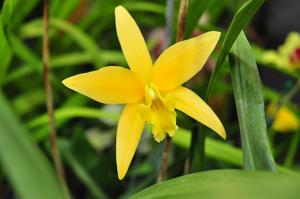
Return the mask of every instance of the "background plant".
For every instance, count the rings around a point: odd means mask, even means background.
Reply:
[[[186,85],[207,99],[221,118],[228,133],[228,141],[223,141],[212,134],[204,133],[208,130],[195,126],[192,120],[178,112],[179,126],[183,127],[176,133],[170,153],[168,168],[168,178],[172,178],[183,174],[186,157],[192,158],[190,171],[221,169],[232,169],[269,170],[284,173],[284,179],[287,183],[276,184],[283,174],[234,171],[214,171],[202,172],[176,180],[170,181],[143,191],[137,195],[132,195],[143,189],[154,184],[159,171],[163,144],[159,145],[153,142],[147,128],[128,176],[124,181],[118,181],[115,169],[115,132],[120,110],[120,106],[103,106],[65,88],[60,82],[66,77],[110,65],[126,64],[117,40],[114,23],[114,8],[121,4],[129,10],[142,28],[153,57],[157,57],[163,48],[175,41],[180,0],[166,0],[145,1],[129,0],[125,1],[87,0],[50,0],[50,65],[58,143],[69,191],[74,198],[127,198],[131,196],[139,198],[169,196],[182,194],[192,197],[207,190],[207,198],[217,197],[219,193],[231,197],[230,193],[238,195],[240,190],[254,195],[261,188],[252,184],[270,184],[264,188],[266,192],[274,191],[274,197],[297,198],[300,177],[296,177],[299,171],[299,126],[285,134],[280,133],[272,124],[280,107],[286,106],[299,123],[299,70],[295,68],[280,67],[265,57],[268,52],[265,48],[270,46],[257,21],[262,20],[261,14],[271,3],[260,0],[234,0],[218,1],[190,0],[185,22],[185,38],[211,30],[218,30],[222,32],[222,40],[203,71]],[[0,198],[65,198],[56,176],[52,162],[48,134],[48,120],[45,103],[42,51],[43,22],[42,1],[6,0],[1,2],[0,29],[0,83],[1,87],[0,104]],[[272,113],[265,114],[265,107],[272,102],[276,107]],[[184,180],[194,185],[175,192],[177,186],[181,187]],[[246,181],[253,190],[241,185]],[[210,181],[205,188],[201,183],[206,180]],[[175,188],[168,191],[157,191],[157,189],[166,190],[171,187]],[[230,185],[238,188],[234,190],[229,190]],[[221,189],[222,183],[229,186]],[[240,33],[243,29],[247,38]],[[279,43],[285,44],[284,37]],[[300,45],[293,47],[296,52]],[[270,84],[270,79],[274,82],[279,84]],[[253,177],[261,181],[253,181]],[[258,75],[259,70],[262,84]],[[277,194],[276,190],[283,192]],[[290,20],[296,25],[296,21]]]

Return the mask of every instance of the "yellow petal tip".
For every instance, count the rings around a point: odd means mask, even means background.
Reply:
[[[125,176],[125,174],[120,174],[118,171],[118,178],[119,180],[123,180]]]
[[[227,139],[227,136],[225,131],[223,132],[221,132],[223,133],[219,135],[225,140]]]
[[[70,80],[70,78],[67,78],[63,80],[62,83],[63,85],[69,88],[70,88],[70,83],[71,85]]]
[[[118,178],[119,180],[123,180],[127,172],[127,170],[124,166],[124,165],[119,166],[119,164],[117,164],[117,170]]]
[[[218,135],[225,140],[227,139],[227,135],[224,126],[223,128],[223,124],[221,128],[220,126],[220,129],[216,131],[217,130],[215,130]]]
[[[217,31],[210,31],[210,34],[214,35],[215,37],[219,38],[221,34],[221,32]]]
[[[116,14],[123,11],[127,11],[126,10],[123,6],[119,5],[120,6],[115,7],[115,15],[118,15]]]

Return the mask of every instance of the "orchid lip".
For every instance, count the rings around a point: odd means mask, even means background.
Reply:
[[[143,119],[148,123],[152,125],[152,132],[155,140],[158,142],[162,141],[166,136],[166,135],[173,136],[177,128],[176,123],[176,115],[174,103],[174,100],[170,94],[165,94],[163,97],[154,84],[150,83],[145,86],[145,104],[140,104],[140,112]]]

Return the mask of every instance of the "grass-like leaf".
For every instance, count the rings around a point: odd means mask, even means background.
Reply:
[[[227,56],[233,44],[240,33],[248,24],[249,22],[260,7],[263,4],[264,0],[250,0],[240,8],[234,16],[234,17],[225,36],[218,59],[217,60],[215,68],[211,77],[210,80],[206,93],[206,97],[208,98],[212,91],[214,82],[216,79],[217,75]]]
[[[0,161],[7,177],[15,190],[21,198],[26,199],[40,198],[47,199],[63,199],[65,198],[62,190],[48,161],[41,152],[29,139],[28,134],[15,117],[10,109],[8,104],[0,92],[0,105],[1,109],[0,114]]]

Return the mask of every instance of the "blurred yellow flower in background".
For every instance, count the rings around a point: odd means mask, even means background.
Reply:
[[[280,68],[284,68],[290,70],[300,69],[300,34],[297,32],[292,32],[290,33],[289,33],[284,43],[285,44],[280,45],[277,51],[272,50],[268,51],[265,52],[262,56],[262,61],[267,64],[273,64]]]
[[[221,33],[213,31],[191,39],[176,43],[164,51],[159,57],[153,65],[153,63],[144,39],[137,25],[125,8],[119,6],[115,10],[117,33],[122,50],[131,70],[118,66],[110,66],[94,71],[73,76],[64,80],[63,83],[68,87],[101,103],[114,104],[126,104],[120,118],[117,130],[116,152],[116,156],[118,175],[119,179],[123,179],[127,171],[135,152],[146,122],[152,124],[152,131],[154,138],[157,142],[162,141],[168,134],[171,138],[177,129],[176,122],[176,114],[175,109],[180,110],[213,130],[225,139],[226,135],[225,130],[220,120],[209,106],[199,97],[193,91],[181,86],[183,84],[199,72],[215,47]]]
[[[275,115],[274,120],[272,126],[273,129],[278,132],[285,133],[292,132],[300,128],[299,120],[295,114],[289,108],[285,106],[281,107],[277,110],[274,110],[277,108],[275,103],[272,103],[268,106],[267,111],[268,115],[272,115],[275,111]]]

